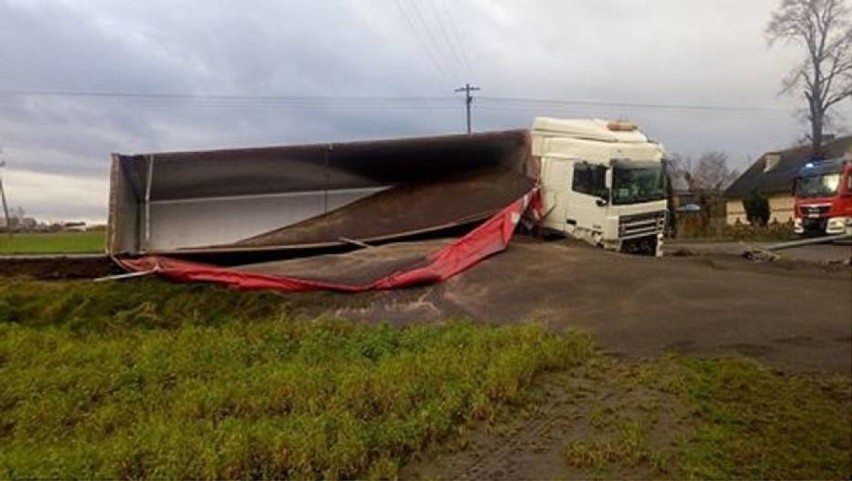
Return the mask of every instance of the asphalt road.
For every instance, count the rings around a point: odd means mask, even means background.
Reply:
[[[542,242],[520,239],[506,250],[445,283],[421,288],[365,294],[351,306],[335,310],[335,314],[370,320],[385,320],[399,324],[426,322],[454,317],[471,318],[482,322],[511,323],[534,320],[559,329],[573,328],[593,333],[605,349],[622,356],[651,356],[666,351],[709,353],[737,353],[760,358],[781,369],[798,371],[825,370],[852,375],[852,269],[842,265],[823,266],[806,262],[757,263],[731,255],[654,258],[622,255],[570,242]]]
[[[849,261],[852,256],[852,242],[845,242],[841,243],[821,244],[772,251],[783,259],[820,263]],[[706,242],[683,242],[671,241],[666,244],[665,251],[673,253],[681,252],[699,255],[741,255],[750,245],[764,248],[778,242],[759,242],[755,243],[729,242],[710,243]]]

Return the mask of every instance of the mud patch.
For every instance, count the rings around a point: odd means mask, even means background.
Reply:
[[[462,318],[499,325],[534,320],[555,330],[578,329],[594,334],[604,348],[632,357],[651,356],[666,351],[698,353],[731,352],[757,356],[779,368],[798,371],[827,370],[852,376],[852,279],[848,271],[828,271],[814,264],[797,264],[791,271],[772,263],[757,264],[734,256],[715,256],[710,266],[699,257],[652,258],[629,256],[600,250],[572,241],[543,242],[519,236],[503,251],[444,283],[397,290],[355,294],[325,293],[311,314],[344,317],[359,321],[392,323],[397,326]],[[99,277],[115,270],[105,257],[86,268],[86,263],[52,260],[41,266],[34,262],[23,268],[10,263],[0,264],[1,275],[26,275],[42,279]],[[357,256],[372,255],[367,248],[362,253],[336,259],[341,276],[356,276]],[[306,260],[293,263],[309,276],[321,267]],[[307,299],[307,294],[293,294],[293,298]],[[808,343],[804,338],[813,338],[821,343]]]
[[[793,346],[808,347],[817,347],[823,344],[822,342],[810,336],[799,335],[797,336],[793,336],[776,339],[772,341],[775,343]]]
[[[521,236],[514,239],[505,252],[495,255],[446,282],[430,286],[382,292],[368,298],[361,294],[345,298],[358,305],[335,312],[339,315],[369,322],[388,321],[400,326],[451,318],[466,318],[500,325],[533,320],[555,330],[578,329],[594,334],[605,349],[623,353],[629,357],[650,356],[667,351],[697,353],[736,352],[760,357],[780,368],[800,371],[827,370],[852,375],[852,343],[845,341],[812,345],[771,342],[775,339],[809,337],[818,340],[848,339],[852,333],[852,278],[846,273],[828,272],[811,263],[789,270],[770,263],[758,264],[733,256],[713,257],[711,266],[701,257],[675,257],[653,258],[629,256],[596,249],[577,242],[559,241],[543,242]]]
[[[732,351],[750,357],[764,357],[772,352],[772,348],[769,346],[761,344],[741,343],[729,344],[720,346],[720,349],[724,351]]]
[[[106,256],[88,256],[86,257],[23,257],[19,259],[7,258],[0,260],[0,277],[27,277],[39,280],[84,279],[91,279],[124,272]]]
[[[405,466],[399,475],[401,479],[456,479],[460,480],[497,479],[587,479],[593,477],[628,479],[649,479],[666,473],[661,460],[670,455],[677,437],[687,430],[683,423],[687,410],[672,396],[636,385],[630,390],[622,389],[630,371],[607,363],[606,367],[594,363],[566,372],[545,374],[539,377],[530,396],[530,407],[511,409],[499,414],[492,424],[476,427],[459,448],[463,450],[450,453],[440,452],[425,456]],[[608,433],[631,429],[641,425],[639,444],[597,459],[591,452],[590,441],[600,442]],[[615,447],[620,440],[615,438],[604,442]],[[613,457],[623,457],[611,463]]]
[[[449,319],[466,317],[463,313],[451,311],[444,306],[440,299],[441,284],[423,288],[372,292],[357,294],[356,298],[364,298],[369,297],[369,301],[356,305],[348,305],[339,307],[332,312],[335,317],[354,319],[377,323],[386,322],[401,325],[429,322],[443,322]]]
[[[682,340],[667,344],[662,349],[667,352],[683,353],[687,353],[695,351],[696,346],[695,341],[689,340]]]

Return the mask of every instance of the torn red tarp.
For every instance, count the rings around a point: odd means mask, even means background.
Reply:
[[[467,269],[483,259],[506,249],[523,214],[529,210],[534,218],[539,218],[541,206],[539,190],[535,188],[468,233],[442,248],[426,256],[423,263],[394,272],[367,284],[348,284],[309,279],[242,271],[237,267],[228,268],[192,262],[161,256],[147,256],[134,259],[120,258],[116,261],[129,271],[140,272],[149,271],[174,280],[188,282],[213,282],[244,289],[269,289],[288,292],[319,290],[328,290],[344,292],[360,292],[369,290],[398,288],[421,284],[441,282]]]

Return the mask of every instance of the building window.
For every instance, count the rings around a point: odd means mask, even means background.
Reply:
[[[605,182],[606,167],[599,165],[593,165],[583,162],[574,165],[572,187],[573,191],[589,195],[606,198],[608,197]]]

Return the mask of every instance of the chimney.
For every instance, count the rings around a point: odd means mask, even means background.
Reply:
[[[780,154],[774,153],[776,154],[767,154],[765,159],[764,174],[774,169],[780,162],[781,158]]]

